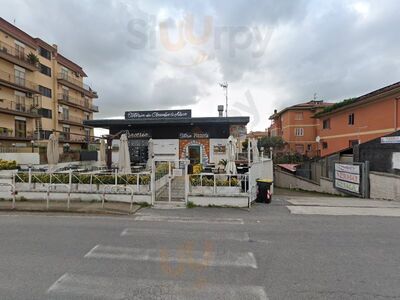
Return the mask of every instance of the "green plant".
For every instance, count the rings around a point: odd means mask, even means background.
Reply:
[[[39,59],[34,53],[30,52],[27,56],[27,61],[31,64],[35,66],[37,66],[39,62]]]
[[[221,159],[218,163],[218,165],[225,167],[226,167],[227,163],[228,163],[227,159]]]
[[[188,201],[186,207],[189,208],[195,208],[196,206],[192,201]]]
[[[197,164],[193,166],[193,174],[200,174],[203,170],[203,165],[201,164]]]
[[[315,117],[318,117],[326,113],[328,113],[340,108],[351,104],[356,102],[359,99],[357,98],[349,98],[342,101],[336,103],[330,106],[325,107],[324,109],[316,114],[315,113]]]
[[[0,170],[10,170],[17,169],[17,164],[15,160],[11,161],[4,160],[0,159]]]

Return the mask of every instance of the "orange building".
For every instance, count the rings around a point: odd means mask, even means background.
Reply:
[[[331,106],[333,104],[320,101],[315,100],[299,104],[286,108],[279,112],[276,109],[274,113],[269,119],[273,121],[268,130],[270,136],[281,136],[286,144],[284,151],[285,152],[297,153],[313,157],[318,155],[318,144],[316,141],[318,124],[318,120],[314,118],[315,114],[324,110],[324,108]]]
[[[353,146],[353,145],[366,142],[371,140],[391,133],[400,129],[400,82],[394,84],[380,89],[359,97],[340,102],[316,114],[315,119],[318,124],[317,130],[320,141],[319,145],[321,152],[321,156],[325,156]]]

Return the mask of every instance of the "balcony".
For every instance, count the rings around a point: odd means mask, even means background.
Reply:
[[[13,129],[12,128],[0,127],[0,140],[22,141],[30,141],[34,139],[34,135],[33,132],[28,131],[24,134],[18,134],[20,135],[15,134]]]
[[[67,74],[63,73],[58,73],[57,76],[57,80],[63,85],[70,88],[75,90],[91,98],[98,98],[97,93],[97,92],[91,89],[91,87],[79,80]]]
[[[27,55],[24,51],[14,48],[14,47],[3,42],[0,42],[0,58],[9,61],[10,63],[18,65],[30,71],[37,71],[39,70],[37,65],[38,64],[29,60]]]
[[[58,121],[61,123],[78,126],[83,127],[92,128],[92,127],[84,125],[83,124],[83,120],[85,120],[81,117],[77,117],[63,114],[62,112],[59,116]]]
[[[58,102],[66,105],[71,106],[90,112],[98,112],[99,110],[98,106],[90,104],[89,102],[84,100],[85,99],[80,99],[74,98],[66,94],[60,93],[58,95]]]
[[[60,132],[59,138],[59,142],[62,143],[89,143],[94,142],[94,137],[93,137],[86,135],[77,134],[65,132]]]
[[[5,86],[18,91],[30,93],[35,94],[39,93],[38,90],[38,85],[34,83],[33,82],[21,77],[15,76],[15,74],[11,74],[3,71],[0,71],[0,84],[1,86]]]
[[[41,106],[39,97],[32,98],[28,98],[15,96],[15,102],[7,99],[0,99],[0,113],[15,115],[25,117],[36,118],[40,118],[39,111]]]

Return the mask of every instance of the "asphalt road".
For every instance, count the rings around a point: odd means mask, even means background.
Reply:
[[[136,218],[108,217],[0,215],[0,299],[231,299],[400,299],[400,217],[291,215],[283,203],[275,200],[275,204],[270,206],[258,205],[251,210],[204,208],[169,210],[142,209]]]

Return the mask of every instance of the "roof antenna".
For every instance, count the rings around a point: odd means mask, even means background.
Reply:
[[[313,98],[315,102],[317,99],[317,93],[315,92]]]
[[[15,17],[13,21],[14,25],[16,25],[16,21]]]
[[[226,100],[225,115],[227,118],[228,116],[228,84],[225,80],[225,82],[219,84],[225,91]]]

